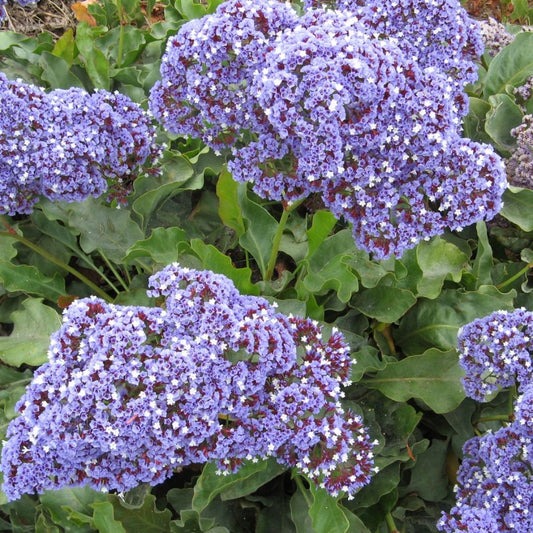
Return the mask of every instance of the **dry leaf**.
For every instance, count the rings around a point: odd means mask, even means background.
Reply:
[[[76,19],[81,22],[85,22],[92,26],[97,26],[96,20],[94,18],[88,11],[88,6],[98,2],[98,0],[84,0],[79,2],[73,3],[71,7],[74,12]]]

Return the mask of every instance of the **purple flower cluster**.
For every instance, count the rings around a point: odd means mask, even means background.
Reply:
[[[467,395],[479,401],[483,401],[500,388],[517,384],[521,394],[516,403],[513,416],[510,423],[495,432],[490,432],[467,441],[463,449],[465,456],[458,472],[456,505],[448,513],[444,513],[437,526],[440,531],[452,532],[495,533],[533,530],[533,416],[533,379],[531,355],[532,349],[533,313],[519,308],[513,312],[497,311],[482,319],[478,319],[464,327],[459,335],[458,347],[460,352],[460,361],[466,373],[464,384]]]
[[[356,243],[379,258],[398,255],[423,239],[494,216],[502,206],[500,198],[506,184],[503,164],[491,147],[460,139],[460,124],[468,106],[462,87],[476,77],[473,58],[483,50],[475,25],[455,0],[343,3],[340,10],[310,9],[299,19],[289,5],[275,0],[230,0],[220,5],[215,14],[185,24],[168,44],[161,71],[162,79],[152,90],[150,104],[153,113],[172,133],[199,136],[213,149],[232,149],[228,167],[237,181],[251,181],[257,194],[265,198],[290,202],[318,192],[330,211],[352,223]]]
[[[155,131],[147,114],[126,96],[99,90],[91,94],[79,89],[57,90],[47,93],[42,89],[22,82],[9,80],[0,72],[0,180],[0,213],[15,214],[26,214],[30,212],[41,195],[51,200],[80,201],[91,195],[99,196],[112,185],[119,191],[128,186],[139,166],[158,157],[161,150],[154,145]]]
[[[216,460],[222,474],[237,470],[244,460],[256,461],[271,456],[286,466],[295,467],[333,494],[345,493],[349,496],[368,482],[373,471],[372,444],[359,416],[341,408],[342,386],[347,383],[351,362],[348,347],[339,331],[328,336],[315,321],[280,314],[263,298],[240,295],[230,280],[221,275],[186,269],[174,264],[151,277],[149,295],[156,300],[158,307],[117,306],[92,297],[74,302],[65,312],[62,328],[52,336],[48,362],[35,372],[34,379],[16,407],[21,415],[10,424],[2,453],[3,489],[11,501],[24,494],[85,484],[97,489],[126,491],[142,482],[157,484],[171,476],[174,470],[189,464]]]
[[[506,167],[509,183],[515,186],[526,188],[533,189],[533,115],[529,114],[523,117],[521,125],[511,130],[511,134],[516,138],[517,147],[507,161]]]
[[[507,31],[505,25],[501,23],[493,18],[489,18],[488,20],[480,21],[480,29],[482,38],[485,45],[485,52],[489,54],[492,57],[496,56],[500,51],[514,40],[514,36]]]
[[[438,530],[453,533],[461,532],[482,533],[527,532],[533,531],[533,432],[533,387],[529,386],[518,400],[515,409],[515,417],[513,423],[494,432],[468,440],[463,449],[465,456],[458,473],[456,490],[457,494],[456,503],[449,513],[443,515],[437,526]]]
[[[517,382],[522,386],[527,386],[533,379],[532,355],[533,347],[533,313],[524,309],[517,309],[512,312],[502,311],[497,311],[486,317],[477,319],[463,327],[458,337],[458,348],[460,355],[460,363],[466,373],[463,383],[467,395],[478,401],[486,401],[487,397],[504,387],[514,386]]]

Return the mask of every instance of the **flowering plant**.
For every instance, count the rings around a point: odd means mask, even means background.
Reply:
[[[483,25],[477,3],[468,3],[472,19],[456,0],[333,1],[217,0],[102,0],[77,6],[85,19],[71,30],[27,36],[18,21],[25,8],[8,3],[0,37],[0,416],[1,446],[0,530],[101,532],[362,533],[530,529],[530,411],[529,312],[533,308],[529,275],[533,260],[533,195],[528,187],[533,33],[519,24]],[[526,25],[529,11],[516,0],[512,19]]]

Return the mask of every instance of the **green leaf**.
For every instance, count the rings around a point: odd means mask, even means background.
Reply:
[[[90,504],[98,502],[105,502],[108,497],[104,494],[93,490],[87,487],[81,488],[68,488],[46,492],[40,496],[40,501],[49,513],[53,521],[64,529],[66,533],[89,533],[94,531],[89,524],[82,524],[78,518],[75,522],[70,519],[72,513],[85,516],[90,519],[93,513]]]
[[[347,507],[351,509],[357,509],[363,507],[369,507],[377,503],[385,495],[396,489],[400,480],[400,466],[398,462],[385,468],[372,477],[370,484],[362,488],[355,496],[353,502],[348,502]]]
[[[502,49],[490,63],[485,80],[484,94],[487,96],[505,92],[506,86],[517,87],[525,83],[528,78],[533,74],[533,32],[523,32],[516,35],[512,43]]]
[[[176,8],[182,15],[186,20],[190,20],[204,17],[207,13],[206,7],[200,3],[193,0],[176,0],[175,5]]]
[[[511,135],[511,130],[522,124],[523,114],[519,106],[506,94],[498,94],[490,96],[488,100],[491,107],[487,114],[486,118],[485,129],[488,135],[504,150],[512,150],[516,145],[516,138]]]
[[[487,101],[474,97],[469,97],[469,113],[463,120],[463,130],[465,136],[478,142],[489,143],[491,142],[491,137],[485,132],[485,126],[486,116],[491,107]]]
[[[93,522],[94,526],[98,531],[100,533],[127,533],[122,524],[114,519],[114,510],[113,506],[110,502],[105,501],[101,502],[97,502],[89,505],[94,509]]]
[[[503,195],[503,200],[504,204],[500,213],[503,217],[517,225],[523,230],[527,232],[533,231],[533,190],[509,186]]]
[[[407,311],[411,307],[416,303],[416,299],[412,292],[407,290],[388,285],[385,283],[381,283],[373,288],[367,289],[355,295],[352,300],[351,305],[365,315],[384,323],[393,323],[403,316]]]
[[[398,362],[390,363],[372,378],[363,380],[366,386],[380,390],[384,395],[398,402],[403,402],[413,398],[418,398],[422,400],[434,411],[438,413],[446,413],[456,408],[461,402],[465,396],[461,381],[464,373],[458,362],[458,358],[454,349],[445,353],[433,348],[420,355],[410,356]]]
[[[69,27],[63,34],[56,42],[52,51],[52,54],[66,61],[69,67],[71,67],[74,59],[75,53],[75,42],[74,38],[73,29]]]
[[[416,247],[417,262],[423,273],[422,279],[417,284],[418,295],[431,299],[435,298],[440,294],[444,281],[448,277],[454,281],[459,282],[461,278],[462,271],[469,258],[466,254],[461,251],[458,247],[451,243],[439,238],[435,238],[429,242],[422,242]]]
[[[246,193],[246,188],[239,188],[239,201],[246,230],[239,238],[240,245],[249,252],[250,252],[256,261],[263,279],[266,275],[268,261],[271,253],[274,236],[278,227],[278,222],[260,205],[249,199]]]
[[[233,229],[238,237],[244,234],[246,230],[242,212],[239,203],[239,189],[245,189],[247,184],[239,184],[234,180],[225,167],[218,178],[216,190],[219,201],[219,216],[225,225]]]
[[[313,528],[316,533],[347,533],[350,524],[343,511],[340,507],[337,500],[333,497],[324,489],[315,487],[312,482],[310,485],[310,492],[313,497],[313,502],[309,510],[309,514],[312,520]]]
[[[311,228],[307,231],[309,245],[308,256],[310,257],[314,254],[325,239],[327,238],[337,222],[335,217],[330,211],[318,211],[314,214]]]
[[[445,351],[455,347],[458,329],[476,318],[480,318],[500,309],[512,310],[515,292],[502,293],[492,286],[481,286],[478,291],[468,292],[463,292],[453,289],[446,289],[434,300],[421,299],[416,306],[405,315],[394,335],[395,343],[401,347],[405,354],[419,354],[430,348],[437,348]]]
[[[85,253],[90,253],[96,250],[103,252],[108,259],[116,263],[120,263],[127,253],[129,248],[137,242],[144,238],[144,235],[139,227],[131,218],[128,210],[115,208],[100,204],[97,199],[89,198],[87,200],[77,203],[56,203],[54,208],[47,204],[42,205],[48,218],[58,218],[62,220],[79,235],[80,246]]]
[[[135,243],[127,252],[124,261],[128,263],[132,262],[138,258],[150,257],[156,264],[166,265],[177,261],[184,244],[188,247],[188,243],[185,232],[182,229],[174,227],[170,228],[164,228],[158,227],[153,230],[149,238]]]
[[[342,303],[348,302],[353,293],[359,289],[359,280],[353,268],[354,257],[358,254],[353,242],[353,238],[349,230],[343,230],[322,241],[315,250],[304,262],[307,272],[302,275],[297,285],[300,298],[304,299],[307,292],[314,294],[322,294],[334,289]]]
[[[109,496],[114,508],[114,517],[116,521],[119,521],[126,532],[159,533],[168,533],[170,530],[170,522],[172,515],[171,511],[167,509],[159,511],[156,506],[156,500],[155,496],[151,494],[147,494],[142,505],[138,506],[129,505],[121,501],[118,496]]]
[[[493,260],[492,249],[488,240],[487,229],[486,225],[482,220],[476,224],[477,237],[478,236],[476,257],[472,266],[472,272],[476,278],[476,289],[483,285],[487,285],[493,282],[491,274],[493,266]]]
[[[249,267],[239,268],[234,267],[230,258],[211,245],[205,244],[201,239],[191,239],[191,248],[198,256],[201,260],[205,268],[214,272],[222,274],[232,280],[239,291],[244,294],[248,294],[259,295],[259,288],[251,282],[252,271]]]
[[[439,502],[447,496],[449,483],[446,471],[446,458],[448,445],[447,441],[435,439],[432,442],[430,447],[423,453],[417,456],[416,462],[412,470],[410,484],[405,490],[409,493],[416,493],[426,501]]]
[[[7,364],[18,367],[23,364],[38,366],[47,361],[47,355],[51,334],[59,329],[62,321],[60,315],[50,307],[42,304],[42,299],[32,299],[28,298],[22,304],[24,309],[15,312],[11,315],[14,325],[11,335],[7,337],[0,337],[0,359]]]
[[[296,533],[316,533],[312,525],[312,521],[309,512],[309,505],[306,499],[306,495],[303,494],[298,486],[298,489],[291,498],[290,502],[291,518],[296,528]]]
[[[42,80],[46,81],[52,89],[67,89],[71,87],[75,87],[84,88],[83,84],[80,79],[71,72],[69,63],[63,58],[48,52],[43,52],[39,57],[39,66],[44,70],[41,76]]]
[[[85,68],[91,81],[96,88],[102,88],[109,91],[111,87],[111,81],[109,69],[109,63],[103,52],[96,47],[95,42],[98,38],[102,28],[93,28],[85,22],[80,22],[76,28],[76,36],[75,43],[81,55],[83,56]]]
[[[259,461],[255,463],[251,462],[245,462],[241,468],[236,473],[227,475],[219,475],[216,473],[218,469],[214,463],[209,463],[205,465],[201,475],[198,479],[194,488],[194,494],[192,502],[192,508],[200,514],[218,494],[230,490],[232,486],[241,487],[243,482],[249,478],[257,479],[255,476],[259,473],[268,471],[272,466],[272,461]]]
[[[58,273],[51,278],[44,275],[35,267],[27,265],[14,265],[10,263],[0,261],[0,280],[6,290],[10,292],[15,292],[20,291],[26,294],[32,294],[46,298],[54,302],[61,296],[66,294],[64,278]]]

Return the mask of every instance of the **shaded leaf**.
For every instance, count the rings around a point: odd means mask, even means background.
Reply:
[[[517,225],[526,232],[533,231],[533,190],[514,187],[510,186],[504,193],[503,198],[504,205],[500,213],[503,217]]]
[[[126,532],[161,533],[168,533],[170,530],[170,521],[173,513],[168,509],[161,511],[158,510],[155,503],[156,497],[151,494],[147,494],[141,506],[137,506],[129,505],[123,502],[116,496],[109,496],[114,508],[114,516],[115,520],[119,521]]]
[[[166,265],[177,261],[180,254],[180,251],[184,244],[188,246],[185,232],[182,229],[174,227],[170,228],[163,228],[159,227],[154,229],[148,239],[139,241],[129,248],[124,259],[125,262],[131,262],[138,258],[149,257],[157,264]]]
[[[496,143],[500,147],[505,150],[512,150],[516,145],[516,138],[511,135],[511,130],[522,123],[523,114],[519,106],[506,94],[497,94],[489,97],[489,103],[492,108],[488,111],[485,126],[485,130]]]
[[[247,184],[239,184],[233,180],[231,174],[225,168],[221,173],[217,182],[216,190],[219,201],[219,216],[225,225],[233,229],[238,238],[246,232],[244,221],[239,203],[239,189],[245,189]]]
[[[494,59],[490,62],[485,80],[484,93],[487,96],[505,92],[506,86],[517,87],[525,83],[528,78],[533,74],[533,32],[523,32],[516,35],[512,43],[501,50]]]
[[[347,533],[350,524],[343,511],[340,507],[338,501],[328,493],[325,489],[316,488],[312,482],[310,485],[310,492],[313,498],[313,502],[309,510],[309,514],[312,520],[313,528],[316,533]]]
[[[23,364],[38,366],[47,361],[47,353],[50,342],[50,335],[59,329],[62,323],[60,315],[50,307],[42,304],[42,299],[27,299],[22,304],[24,309],[13,313],[12,317],[14,325],[13,331],[9,337],[0,336],[0,359],[7,364],[18,367]]]
[[[94,510],[94,513],[92,522],[99,533],[127,533],[122,524],[114,518],[114,509],[112,504],[106,500],[101,502],[97,502],[90,505]]]
[[[27,265],[14,265],[10,263],[0,261],[0,280],[5,289],[10,292],[15,292],[20,291],[26,294],[32,294],[46,298],[54,303],[57,299],[66,294],[64,278],[58,273],[51,277],[45,276],[35,267]]]
[[[373,379],[363,380],[366,386],[380,390],[384,395],[398,402],[403,402],[413,398],[420,398],[434,411],[438,413],[444,413],[455,409],[461,402],[465,396],[461,381],[464,373],[458,362],[458,358],[454,349],[445,353],[433,348],[422,354],[408,357],[398,362],[389,363],[383,370],[377,372]]]
[[[445,289],[436,299],[430,300],[421,299],[417,305],[408,312],[401,321],[399,327],[394,333],[395,343],[400,346],[405,354],[419,354],[430,348],[434,347],[445,351],[455,347],[458,329],[476,318],[485,316],[496,310],[512,310],[515,292],[502,293],[492,286],[481,286],[478,291],[466,292],[450,289]]]

